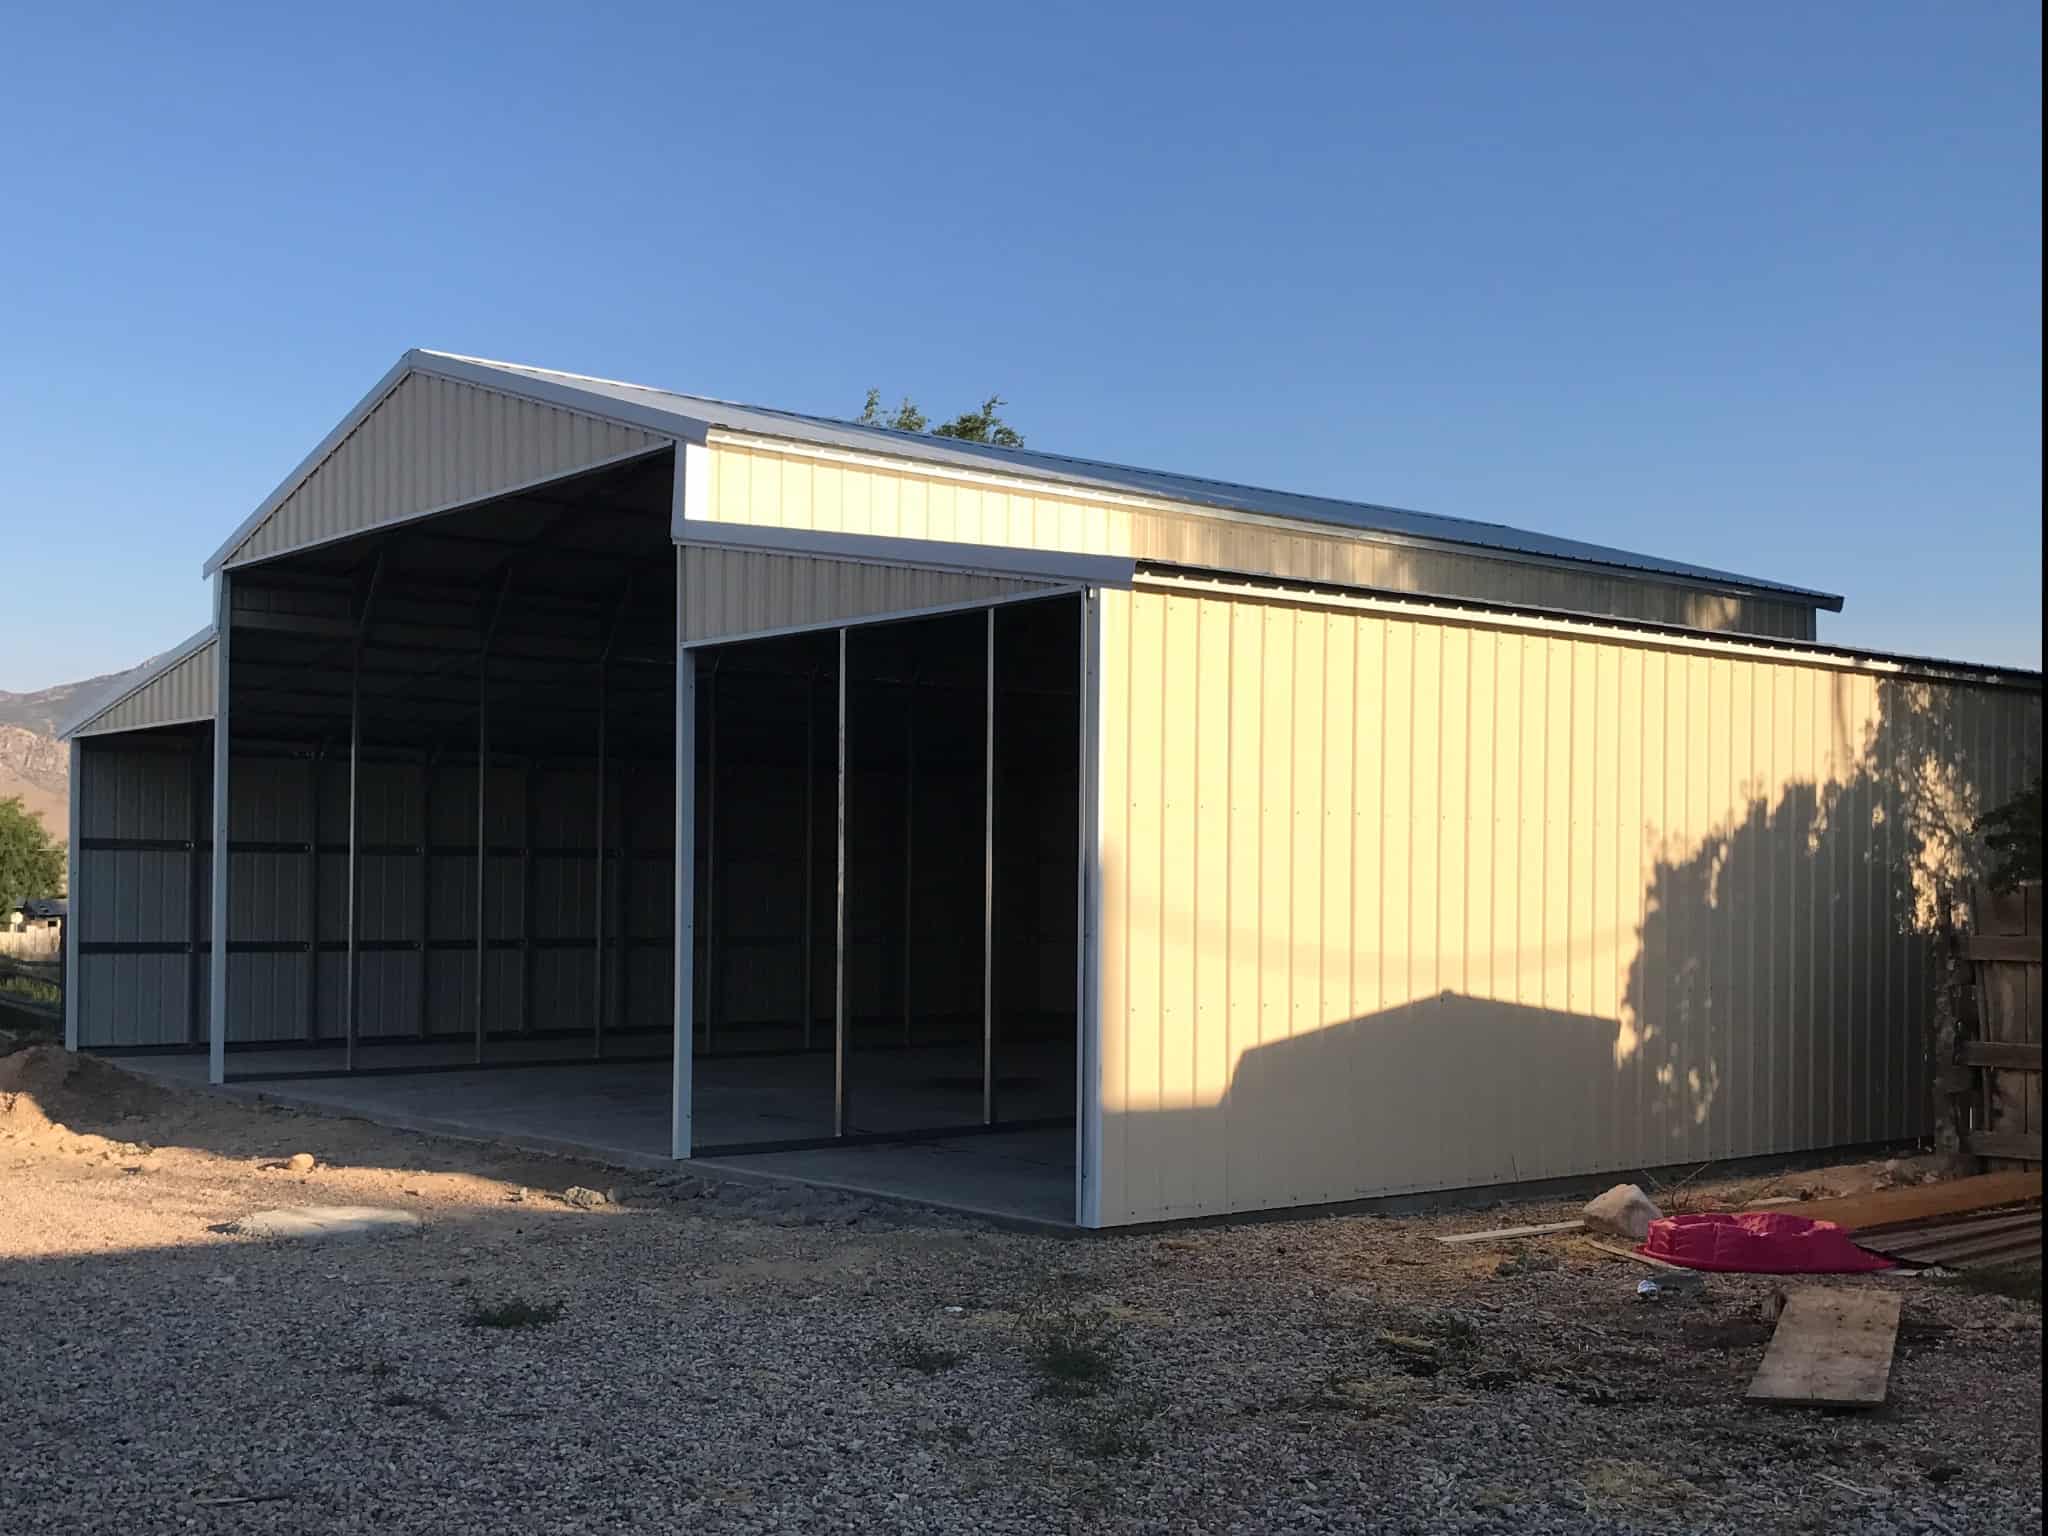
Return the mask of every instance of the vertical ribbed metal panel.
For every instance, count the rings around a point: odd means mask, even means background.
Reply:
[[[1148,561],[1561,611],[1640,619],[1710,630],[1799,639],[1814,638],[1815,609],[1797,601],[1722,594],[1685,586],[1465,552],[1405,546],[1358,535],[1306,532],[1198,511],[1162,510],[930,476],[776,452],[757,445],[713,442],[709,505],[700,516],[731,523],[1132,557]]]
[[[687,546],[683,555],[683,638],[692,641],[765,632],[869,616],[988,601],[1051,589],[1047,581],[704,546]]]
[[[163,953],[84,952],[78,956],[79,1044],[87,1048],[183,1042],[188,1028],[187,980],[190,901],[189,855],[179,848],[92,848],[94,840],[181,843],[195,836],[191,821],[191,755],[184,743],[171,740],[112,741],[95,738],[73,742],[80,766],[79,848],[75,858],[73,936],[81,945],[115,943],[167,946]]]
[[[1101,797],[1102,1219],[1116,1223],[1771,1153],[1924,1135],[1928,1103],[1922,1043],[1933,973],[1926,948],[1941,894],[1970,873],[1969,821],[2016,790],[2041,757],[2041,695],[1985,686],[1910,681],[1849,667],[1142,589],[1103,593]]]
[[[208,638],[198,648],[72,732],[74,737],[103,735],[213,718],[215,707],[216,685],[215,641]]]
[[[225,559],[229,565],[267,558],[394,521],[488,497],[625,456],[666,446],[669,440],[640,429],[427,374],[409,373]]]

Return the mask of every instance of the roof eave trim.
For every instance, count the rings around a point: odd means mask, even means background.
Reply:
[[[1269,576],[1258,573],[1139,560],[1136,564],[1133,587],[1260,600],[1324,605],[1424,620],[1506,625],[1658,643],[1714,653],[1773,654],[1800,661],[1928,679],[2037,692],[2044,690],[2044,674],[2037,670],[1862,649],[1737,631],[1709,631],[1660,621]]]
[[[996,463],[971,465],[915,452],[913,444],[895,452],[884,446],[851,447],[818,437],[803,437],[713,422],[717,443],[854,463],[871,462],[928,477],[997,484],[1183,515],[1197,515],[1264,529],[1397,548],[1433,551],[1524,566],[1744,598],[1753,598],[1840,613],[1845,602],[1841,595],[1730,573],[1688,573],[1597,558],[1531,551],[1450,536],[1356,525],[1243,507],[1219,500],[1182,499],[1137,489],[1097,476]]]
[[[1131,558],[935,540],[926,540],[712,521],[685,517],[674,530],[673,539],[681,548],[706,547],[753,553],[829,559],[959,572],[1003,578],[1068,582],[1090,587],[1129,588],[1138,564]]]
[[[91,707],[89,711],[66,722],[56,733],[58,741],[66,741],[85,731],[100,718],[134,697],[180,663],[189,658],[214,638],[215,630],[210,623],[156,659],[136,681],[123,691]]]

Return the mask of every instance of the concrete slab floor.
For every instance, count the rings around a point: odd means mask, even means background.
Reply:
[[[297,1106],[432,1134],[509,1143],[530,1150],[598,1159],[615,1166],[668,1169],[670,1063],[661,1061],[578,1062],[295,1078],[228,1085],[213,1091],[254,1101]],[[940,1140],[738,1155],[692,1160],[695,1167],[938,1205],[1013,1222],[1066,1226],[1074,1219],[1074,1132],[1070,1127],[969,1134]],[[830,1058],[701,1059],[696,1063],[695,1136],[698,1146],[783,1140],[830,1134]],[[865,1074],[854,1128],[969,1122],[979,1110],[955,1092],[954,1074],[919,1063],[911,1072]],[[116,1057],[128,1069],[185,1089],[208,1090],[204,1054]],[[269,1072],[332,1069],[331,1051],[305,1053],[266,1052],[230,1069]],[[1004,1106],[1008,1113],[1057,1108],[1034,1092]]]

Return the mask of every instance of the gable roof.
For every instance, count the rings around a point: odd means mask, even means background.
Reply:
[[[1008,474],[1098,491],[1152,498],[1225,514],[1356,533],[1374,538],[1477,551],[1507,558],[1595,566],[1683,583],[1774,596],[1839,612],[1844,602],[1837,594],[1509,526],[1374,504],[1276,490],[1029,449],[996,447],[494,360],[418,348],[410,352],[206,564],[209,575],[372,408],[411,371],[439,375],[616,421],[679,440],[700,441],[717,429],[990,474]]]
[[[214,718],[216,688],[211,650],[216,632],[210,624],[151,661],[129,685],[110,696],[94,701],[58,729],[57,738],[64,741],[85,734],[194,722]]]

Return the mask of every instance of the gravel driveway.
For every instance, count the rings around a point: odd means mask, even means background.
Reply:
[[[627,1174],[154,1088],[106,1067],[36,1050],[0,1060],[0,1532],[651,1532],[2013,1532],[2041,1528],[2041,1334],[2039,1306],[1928,1279],[1844,1280],[1903,1292],[1906,1318],[1887,1408],[1867,1415],[1750,1408],[1741,1393],[1767,1342],[1769,1281],[1715,1276],[1698,1296],[1636,1301],[1641,1269],[1563,1238],[1452,1250],[1431,1234],[1572,1215],[1555,1203],[1397,1219],[1356,1216],[1092,1239],[1024,1235],[832,1195]],[[212,1229],[255,1209],[297,1203],[398,1206],[424,1218],[420,1236],[351,1246],[262,1243]],[[571,1185],[616,1192],[601,1204],[563,1200]],[[309,1174],[268,1166],[301,1151],[318,1159]]]

